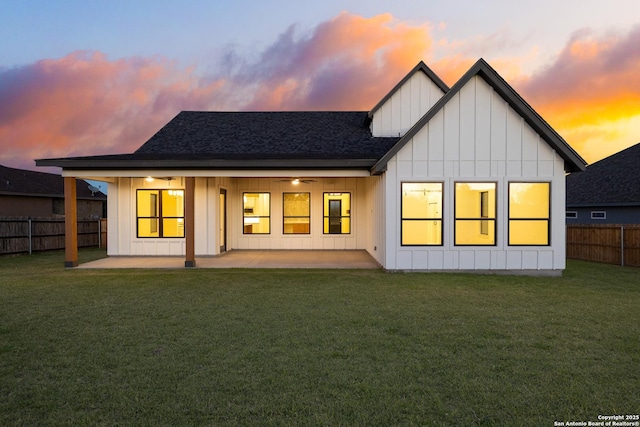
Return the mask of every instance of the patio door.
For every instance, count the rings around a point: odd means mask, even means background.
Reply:
[[[227,224],[227,204],[226,189],[220,189],[219,202],[219,237],[220,253],[226,252],[227,240],[227,230],[226,232]]]
[[[329,214],[328,218],[329,224],[329,234],[341,234],[342,230],[342,200],[329,200]]]

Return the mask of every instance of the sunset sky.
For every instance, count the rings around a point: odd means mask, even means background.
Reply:
[[[480,57],[484,58],[547,120],[588,163],[593,162],[640,142],[640,17],[637,0],[540,0],[536,1],[472,0],[333,1],[314,2],[275,0],[266,1],[158,0],[96,1],[0,0],[0,165],[36,170],[34,159],[133,152],[181,110],[369,110],[422,59],[450,86]]]

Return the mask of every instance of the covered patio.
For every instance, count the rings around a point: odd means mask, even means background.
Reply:
[[[376,269],[382,267],[366,251],[362,250],[232,250],[221,255],[208,257],[196,257],[196,268],[290,268],[313,269]],[[85,269],[169,268],[184,269],[184,257],[180,256],[171,257],[167,256],[156,257],[150,256],[113,256],[81,264],[76,268]]]

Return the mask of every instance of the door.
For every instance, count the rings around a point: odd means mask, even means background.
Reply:
[[[227,217],[226,213],[227,209],[226,196],[226,189],[220,189],[219,204],[219,237],[220,253],[226,252],[226,242],[227,238],[226,233],[226,228]]]
[[[329,234],[341,234],[342,230],[342,206],[341,208],[342,200],[329,200]]]

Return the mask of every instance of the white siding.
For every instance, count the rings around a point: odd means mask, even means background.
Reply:
[[[219,226],[220,222],[219,199],[220,189],[227,189],[227,250],[238,249],[319,249],[334,250],[367,249],[374,257],[381,252],[380,214],[376,208],[378,194],[369,194],[382,179],[378,177],[356,178],[316,178],[313,183],[294,185],[289,182],[282,182],[277,178],[234,178],[213,177],[209,178],[196,178],[195,195],[195,220],[196,224],[195,245],[196,256],[220,254]],[[172,181],[155,180],[152,184],[141,178],[118,178],[117,183],[110,185],[108,193],[109,201],[109,236],[108,247],[109,255],[183,256],[185,252],[184,238],[137,238],[136,233],[136,190],[143,188],[184,188],[184,178],[178,178]],[[283,235],[282,230],[282,196],[283,192],[311,192],[311,233],[307,235]],[[243,235],[242,192],[271,192],[271,233],[267,235]],[[351,233],[342,235],[323,234],[323,198],[325,192],[351,192]],[[372,218],[374,211],[379,217]]]
[[[410,79],[383,104],[374,114],[371,126],[372,132],[374,136],[393,136],[395,137],[403,135],[443,96],[442,90],[430,79],[421,71],[413,74]]]
[[[565,268],[564,202],[565,198],[565,176],[563,159],[536,133],[524,121],[481,77],[474,77],[387,164],[385,191],[388,199],[386,206],[386,269],[395,270],[560,270]],[[400,245],[400,183],[404,181],[436,181],[444,183],[444,229],[443,246],[417,247]],[[508,185],[510,181],[551,182],[551,246],[511,246],[507,245]],[[463,247],[453,245],[454,229],[454,185],[456,181],[488,181],[497,183],[497,244],[493,246],[479,246]]]

